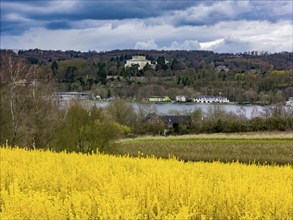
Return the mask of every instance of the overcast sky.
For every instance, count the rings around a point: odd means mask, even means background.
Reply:
[[[293,51],[293,0],[280,1],[276,0],[257,0],[205,1],[167,0],[163,1],[155,0],[110,0],[104,1],[94,0],[1,0],[1,49],[34,49],[32,48],[59,50],[73,50],[86,51],[90,50],[105,51],[119,49],[208,50],[212,50],[216,52],[228,52],[235,53],[255,50],[272,52]]]

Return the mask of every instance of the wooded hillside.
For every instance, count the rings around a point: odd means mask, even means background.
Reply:
[[[167,95],[174,99],[177,94],[192,97],[203,95],[218,96],[225,96],[232,101],[242,103],[248,103],[267,104],[285,102],[293,93],[293,53],[286,52],[271,54],[255,51],[238,54],[220,54],[209,51],[176,51],[134,50],[117,50],[106,52],[55,51],[34,49],[35,50],[19,50],[17,56],[26,59],[29,63],[38,65],[41,72],[47,77],[54,80],[59,91],[89,91],[104,98],[111,96],[126,98],[134,98],[142,100],[154,95]],[[140,71],[136,65],[125,68],[125,63],[135,55],[140,55],[151,61],[154,67],[147,65]],[[2,50],[1,54],[9,53],[14,55],[13,51]]]

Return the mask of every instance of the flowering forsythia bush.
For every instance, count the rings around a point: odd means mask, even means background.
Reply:
[[[1,177],[0,210],[0,219],[292,219],[293,208],[292,185],[293,174],[291,166],[271,166],[245,165],[237,163],[224,164],[219,162],[209,163],[200,162],[194,163],[185,163],[172,159],[166,160],[150,158],[140,158],[118,157],[106,155],[85,155],[73,153],[55,153],[48,151],[26,150],[7,147],[0,148]]]

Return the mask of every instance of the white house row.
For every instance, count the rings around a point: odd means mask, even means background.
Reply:
[[[197,97],[192,101],[199,103],[229,103],[229,100],[225,97]]]
[[[197,97],[192,100],[193,102],[200,103],[229,103],[229,100],[225,97],[210,97],[204,96],[202,97]],[[177,103],[178,102],[186,102],[187,100],[186,96],[180,95],[179,95],[175,97]]]

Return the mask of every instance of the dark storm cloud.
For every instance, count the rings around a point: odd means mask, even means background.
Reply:
[[[288,1],[270,1],[266,0],[250,1],[178,1],[171,0],[167,1],[143,0],[129,0],[125,1],[119,0],[98,1],[64,0],[51,0],[47,1],[41,0],[28,1],[22,0],[1,0],[1,34],[18,34],[30,28],[37,27],[67,29],[71,27],[68,23],[83,20],[113,20],[136,19],[143,19],[161,17],[163,20],[166,15],[174,15],[170,21],[166,21],[178,26],[185,25],[206,25],[221,21],[242,20],[242,19],[251,20],[266,20],[275,22],[279,19],[292,19],[292,10],[286,8]],[[25,19],[28,19],[36,22],[29,22]]]
[[[171,10],[185,9],[195,3],[191,1],[183,1],[179,2],[175,1],[166,1],[162,2],[158,1],[81,1],[69,0],[65,1],[59,0],[41,1],[2,0],[1,3],[1,35],[12,34],[19,34],[28,29],[38,27],[65,29],[70,27],[69,22],[84,20],[88,19],[95,20],[109,20],[138,19],[142,19],[159,16],[164,12]]]
[[[144,18],[152,17],[161,15],[164,12],[171,10],[185,9],[191,6],[199,3],[200,2],[188,1],[137,1],[134,0],[130,1],[113,0],[103,1],[81,1],[71,0],[64,1],[60,0],[38,1],[18,1],[2,0],[3,4],[3,8],[2,10],[3,14],[12,13],[17,13],[28,18],[41,18],[45,20],[56,19],[66,19],[70,20],[91,19],[105,20],[110,19],[121,19]],[[72,7],[65,7],[70,6]]]
[[[69,24],[66,22],[51,22],[47,24],[46,23],[46,28],[50,30],[65,29],[69,29],[71,28],[70,24]]]
[[[23,33],[23,32],[31,27],[30,25],[28,26],[24,26],[23,23],[14,21],[10,21],[2,22],[1,20],[1,25],[0,29],[1,31],[1,35],[5,36],[8,35],[19,35]]]

